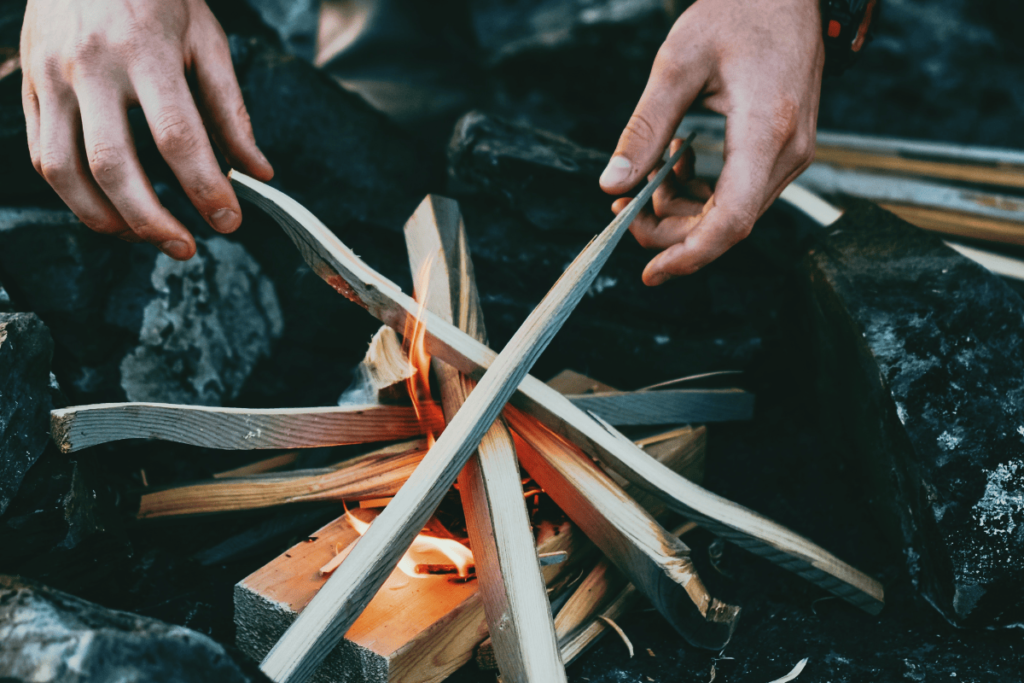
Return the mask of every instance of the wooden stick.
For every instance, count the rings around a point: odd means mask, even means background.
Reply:
[[[292,464],[298,459],[300,451],[290,451],[268,458],[263,459],[229,470],[223,471],[213,474],[213,478],[218,479],[239,477],[270,472],[280,469]]]
[[[691,562],[688,547],[662,528],[658,522],[580,451],[516,409],[509,407],[504,415],[522,443],[517,442],[517,452],[524,467],[552,499],[652,603],[678,632],[692,645],[718,651],[727,644],[735,628],[739,615],[739,609],[713,598],[706,589]]]
[[[667,389],[647,392],[608,392],[567,396],[578,409],[596,414],[615,426],[656,425],[748,420],[753,418],[754,394],[737,389]]]
[[[880,204],[881,207],[892,212],[904,220],[921,228],[957,237],[990,241],[1024,246],[1024,222],[1011,221],[973,215],[967,213],[924,207],[890,204]]]
[[[379,405],[288,409],[246,409],[147,403],[115,403],[72,407],[51,411],[51,434],[62,452],[69,453],[100,444],[132,438],[148,438],[218,449],[237,450],[305,448],[400,439],[423,435],[425,430],[440,431],[445,426],[439,405],[430,403],[425,406],[424,421],[419,421],[412,407]]]
[[[261,663],[261,670],[278,683],[305,681],[339,641],[374,595],[455,479],[506,402],[573,309],[582,298],[633,219],[667,175],[686,147],[682,147],[630,204],[574,260],[485,373],[472,394],[404,486],[319,593]]]
[[[137,517],[141,519],[244,511],[295,503],[374,499],[394,495],[405,482],[426,453],[426,442],[422,439],[393,445],[341,463],[331,468],[254,475],[205,481],[146,493],[141,496]]]
[[[512,683],[566,680],[552,623],[551,610],[539,565],[525,560],[535,553],[535,545],[525,501],[512,437],[500,416],[490,427],[459,476],[459,486],[471,547],[474,554],[489,631],[495,644],[495,653],[503,679]],[[425,199],[404,228],[412,276],[429,267],[428,291],[417,293],[426,300],[426,308],[450,322],[456,321],[460,329],[486,344],[486,334],[465,229],[456,201],[431,195]],[[477,383],[437,358],[432,363],[438,378],[444,412],[450,422],[468,398]]]
[[[416,372],[403,351],[402,343],[395,331],[384,325],[373,337],[365,357],[360,367],[365,376],[370,390],[378,401],[385,403],[408,402],[409,398],[406,383]]]
[[[1012,278],[1018,280],[1024,280],[1024,260],[993,252],[976,248],[953,242],[946,241],[945,244],[956,251],[1000,276]]]
[[[646,456],[638,447],[611,434],[560,394],[529,375],[521,383],[513,403],[593,456],[604,459],[631,481],[661,497],[671,508],[704,524],[714,532],[793,571],[871,613],[878,613],[884,604],[882,585],[792,531],[683,479]],[[335,289],[396,330],[403,330],[407,318],[416,314],[417,304],[394,284],[377,273],[356,256],[304,207],[275,189],[232,170],[230,176],[239,195],[257,204],[276,220],[289,235],[311,268]],[[494,352],[428,311],[424,316],[428,351],[475,378],[495,361]]]

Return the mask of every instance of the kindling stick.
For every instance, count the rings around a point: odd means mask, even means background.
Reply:
[[[265,674],[279,683],[296,683],[307,680],[341,639],[389,575],[400,558],[422,528],[516,388],[591,285],[621,237],[689,145],[685,144],[669,159],[636,198],[577,256],[484,374],[476,388],[406,483],[351,551],[333,575],[260,664]]]

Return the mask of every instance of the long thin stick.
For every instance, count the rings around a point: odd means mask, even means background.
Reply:
[[[536,552],[512,436],[500,416],[491,426],[459,477],[459,487],[488,626],[502,678],[509,683],[554,683],[567,680],[560,656],[544,580],[538,563],[528,561]],[[427,308],[451,321],[483,343],[487,339],[465,229],[456,201],[428,195],[404,228],[412,273],[420,273],[424,267],[430,268],[426,292],[417,292],[426,302]],[[475,382],[437,358],[433,364],[439,383],[445,416],[454,417],[473,391]]]
[[[342,637],[389,575],[433,511],[513,392],[591,285],[623,234],[687,148],[684,144],[630,204],[574,260],[487,370],[472,394],[404,486],[356,545],[341,566],[261,663],[261,670],[278,683],[294,683],[307,680]]]
[[[693,519],[747,549],[765,557],[870,612],[877,613],[885,603],[881,584],[790,530],[706,490],[651,460],[640,448],[613,435],[559,393],[529,375],[522,382],[513,403],[590,454],[614,466],[626,478],[663,499],[670,508]],[[395,285],[364,263],[303,206],[283,193],[233,170],[230,176],[239,195],[264,209],[287,233],[311,268],[332,287],[396,330],[403,330],[407,319],[416,314],[418,305]],[[493,363],[497,354],[437,316],[428,312],[423,316],[429,352],[475,378]],[[634,201],[624,212],[631,221],[639,209]]]

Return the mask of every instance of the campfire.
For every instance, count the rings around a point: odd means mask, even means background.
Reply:
[[[53,437],[65,452],[119,439],[143,436],[219,448],[278,449],[392,441],[380,449],[320,470],[274,473],[289,458],[280,456],[207,482],[144,494],[140,518],[251,509],[319,500],[356,506],[236,585],[237,641],[275,681],[299,681],[314,676],[413,681],[439,680],[473,657],[484,666],[495,666],[510,680],[561,680],[564,667],[606,630],[620,631],[614,621],[643,594],[689,644],[721,650],[733,633],[741,609],[714,598],[700,579],[680,536],[699,525],[808,579],[871,613],[882,608],[882,589],[877,582],[787,529],[701,488],[705,433],[702,427],[679,427],[633,442],[617,426],[689,424],[751,416],[752,396],[740,390],[677,388],[622,393],[570,371],[545,385],[525,373],[586,290],[624,230],[664,176],[662,172],[575,261],[499,356],[489,350],[465,230],[456,202],[430,195],[405,226],[410,268],[417,276],[415,301],[363,263],[305,209],[275,189],[234,173],[237,190],[279,221],[313,269],[337,291],[384,322],[361,367],[362,385],[345,395],[371,399],[334,408],[249,410],[134,403],[75,407],[53,412]],[[452,509],[452,486],[459,496],[465,536],[456,536],[433,512]]]

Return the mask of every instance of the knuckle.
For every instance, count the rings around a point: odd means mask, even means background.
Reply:
[[[639,142],[644,144],[652,142],[656,139],[656,134],[653,126],[643,113],[637,112],[632,114],[625,127],[624,136],[629,138],[635,142]]]
[[[52,185],[60,185],[65,183],[75,171],[66,154],[45,150],[40,154],[38,171],[48,183]]]
[[[802,131],[796,135],[792,144],[794,152],[801,167],[801,170],[805,170],[814,160],[816,148],[815,137],[812,132]]]
[[[158,147],[163,153],[175,156],[187,156],[197,151],[199,144],[199,138],[192,129],[187,118],[179,111],[172,110],[160,113],[154,122],[154,138]]]
[[[94,177],[101,186],[109,186],[117,183],[123,178],[126,161],[124,151],[114,146],[103,143],[95,143],[88,149],[88,162]]]

